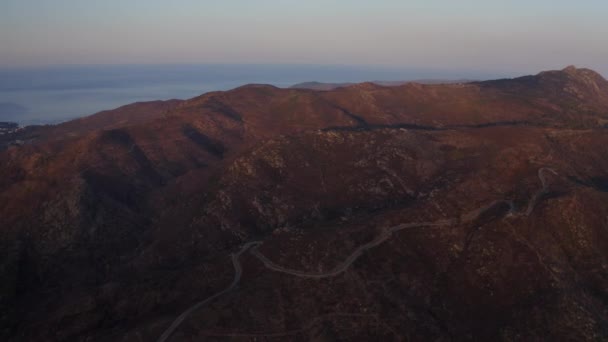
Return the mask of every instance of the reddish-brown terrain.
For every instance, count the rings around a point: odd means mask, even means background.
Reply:
[[[30,127],[0,139],[0,339],[8,341],[191,341],[214,340],[270,341],[471,340],[608,340],[608,85],[608,81],[592,70],[568,68],[515,79],[444,85],[409,84],[387,87],[366,83],[324,91],[252,85],[182,101],[138,103],[55,126]]]

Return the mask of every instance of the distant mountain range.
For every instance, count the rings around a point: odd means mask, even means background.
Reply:
[[[399,86],[410,83],[427,84],[445,84],[468,83],[473,82],[473,80],[468,80],[464,79],[458,80],[451,80],[429,79],[420,79],[422,80],[404,81],[375,81],[369,82],[381,86]],[[332,90],[338,88],[351,86],[357,83],[330,83],[316,82],[306,82],[295,84],[289,88],[298,89],[323,90],[325,91]]]
[[[137,103],[57,125],[28,127],[0,138],[0,341],[201,341],[205,340],[350,341],[551,340],[608,341],[608,81],[592,70],[570,67],[518,78],[479,82],[329,85],[306,84],[287,89],[264,85],[250,85],[182,100]]]

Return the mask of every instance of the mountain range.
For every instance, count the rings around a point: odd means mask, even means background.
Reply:
[[[137,103],[57,125],[28,127],[0,137],[0,339],[8,341],[129,341],[256,340],[296,341],[393,340],[608,340],[608,81],[592,70],[570,67],[523,77],[480,82],[380,84],[368,83],[283,89],[267,85],[250,84],[228,91],[207,93],[191,99]]]
[[[445,84],[466,83],[470,83],[474,81],[470,80],[463,79],[459,80],[452,80],[430,79],[420,79],[422,80],[404,81],[374,81],[370,83],[382,86],[401,86],[409,83],[426,84]],[[326,90],[333,90],[337,88],[344,87],[352,86],[357,83],[332,83],[318,82],[314,81],[312,82],[305,82],[296,84],[290,87],[294,89]]]

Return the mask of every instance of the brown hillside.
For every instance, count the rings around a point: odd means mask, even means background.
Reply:
[[[249,85],[225,92],[213,92],[185,101],[139,103],[54,126],[32,127],[3,138],[0,165],[0,338],[10,341],[265,340],[601,340],[608,339],[608,171],[608,82],[593,70],[569,68],[519,78],[461,84],[409,84],[387,87],[368,82],[326,91]]]

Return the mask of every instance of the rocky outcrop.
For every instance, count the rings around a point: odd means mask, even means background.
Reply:
[[[91,341],[156,340],[186,311],[202,301],[170,333],[170,340],[262,339],[291,340],[337,339],[348,340],[501,340],[538,339],[602,340],[608,337],[608,263],[607,204],[608,136],[604,126],[608,121],[607,82],[591,70],[571,68],[522,78],[463,84],[410,84],[388,88],[370,83],[321,91],[250,85],[226,92],[213,92],[190,100],[136,104],[56,126],[27,128],[13,136],[28,142],[0,152],[0,338],[10,341],[83,340]]]

